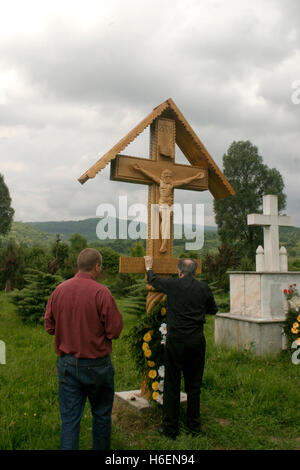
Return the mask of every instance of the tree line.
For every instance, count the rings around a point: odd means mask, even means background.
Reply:
[[[226,292],[229,288],[227,270],[255,270],[255,254],[257,246],[263,243],[261,227],[248,227],[247,222],[247,214],[262,212],[262,200],[264,194],[277,194],[280,213],[286,208],[286,196],[284,192],[284,181],[278,170],[265,165],[257,147],[249,141],[241,141],[232,143],[223,157],[223,173],[234,188],[236,195],[214,202],[214,208],[220,243],[218,249],[213,252],[180,252],[178,246],[175,247],[177,256],[202,258],[203,268],[202,278]],[[118,273],[119,258],[121,250],[116,250],[99,242],[89,243],[85,237],[77,233],[73,234],[66,243],[58,234],[55,241],[49,246],[30,246],[3,238],[10,230],[14,213],[8,188],[5,183],[4,177],[0,174],[0,237],[0,289],[20,291],[22,295],[16,293],[15,300],[23,315],[30,316],[35,309],[30,307],[38,302],[39,292],[45,292],[41,297],[43,302],[52,288],[60,282],[73,276],[77,271],[77,257],[80,251],[88,246],[98,249],[103,257],[103,272],[100,281],[108,285],[114,294],[118,296],[127,294],[143,275],[123,274]],[[143,241],[138,241],[126,247],[131,256],[143,256],[145,252]],[[26,306],[26,297],[31,301]]]

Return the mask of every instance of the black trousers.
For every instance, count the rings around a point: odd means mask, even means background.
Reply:
[[[166,433],[173,436],[178,434],[179,428],[180,393],[181,373],[183,373],[185,388],[187,395],[187,425],[189,429],[196,432],[200,430],[200,391],[204,369],[206,343],[203,330],[195,334],[189,335],[168,335],[165,350],[165,373],[164,388],[163,411],[163,426]]]

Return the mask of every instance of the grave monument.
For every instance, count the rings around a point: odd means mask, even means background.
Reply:
[[[283,291],[293,283],[300,284],[300,272],[288,272],[287,250],[283,247],[279,248],[279,226],[292,226],[291,217],[278,215],[278,197],[274,195],[264,195],[263,200],[263,214],[248,214],[248,225],[262,226],[264,231],[264,247],[258,246],[256,253],[256,272],[229,272],[230,282],[230,313],[217,313],[215,320],[215,343],[242,349],[251,349],[256,355],[277,354],[285,347],[285,339],[283,335],[283,325],[288,307]]]

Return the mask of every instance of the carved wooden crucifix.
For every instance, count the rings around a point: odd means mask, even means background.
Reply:
[[[153,270],[161,276],[177,274],[177,259],[172,258],[173,240],[173,215],[172,208],[174,197],[174,189],[178,188],[202,191],[208,189],[208,168],[204,167],[178,164],[174,163],[175,147],[175,121],[167,118],[156,118],[150,127],[150,159],[119,155],[111,162],[111,179],[115,180],[149,185],[148,198],[148,235],[146,243],[146,253],[154,258]],[[119,272],[124,273],[145,273],[144,258],[121,257]],[[148,314],[158,302],[162,300],[164,294],[153,292],[152,286],[146,286],[149,290],[146,305]],[[159,218],[153,218],[152,206],[158,208]],[[198,260],[198,272],[201,272],[201,260]],[[152,225],[159,219],[159,228]]]

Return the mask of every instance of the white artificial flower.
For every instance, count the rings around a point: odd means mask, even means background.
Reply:
[[[161,344],[165,345],[166,343],[166,335],[163,335],[163,337],[161,341]]]
[[[300,297],[296,295],[291,298],[293,299],[288,300],[289,306],[297,311],[298,311],[298,310],[300,306]]]
[[[158,390],[161,392],[163,392],[164,388],[164,380],[161,380],[159,383]]]
[[[163,394],[159,394],[156,399],[156,400],[161,406],[163,403]]]
[[[167,333],[167,325],[166,323],[162,323],[159,329],[159,331],[160,331],[162,335],[166,335]]]
[[[165,366],[163,365],[159,367],[158,371],[158,375],[162,378],[164,378],[165,372]]]

